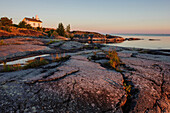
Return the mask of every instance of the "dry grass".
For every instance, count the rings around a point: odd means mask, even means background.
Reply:
[[[9,26],[10,32],[6,31],[7,30],[2,30],[1,28],[0,33],[0,37],[4,37],[19,36],[34,36],[39,37],[40,36],[44,36],[44,33],[40,31],[33,30],[22,28],[17,28],[13,26],[11,26],[10,28]]]

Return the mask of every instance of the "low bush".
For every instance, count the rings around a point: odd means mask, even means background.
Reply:
[[[29,62],[28,61],[28,65],[27,63],[23,68],[24,69],[26,69],[38,67],[44,65],[48,64],[50,63],[46,60],[42,58],[38,59],[36,59]]]
[[[112,51],[108,51],[108,55],[106,57],[110,59],[109,62],[110,66],[114,68],[115,70],[119,71],[119,67],[121,63],[120,58],[119,58],[117,53],[116,50],[110,50]]]
[[[63,62],[68,60],[71,56],[69,55],[59,57],[57,53],[56,56],[53,61],[54,62]]]
[[[4,43],[4,40],[0,40],[0,45],[6,45],[8,44]]]
[[[12,65],[6,65],[6,63],[4,63],[3,68],[1,71],[4,72],[8,72],[20,70],[22,69],[22,66],[20,64]]]
[[[7,31],[8,32],[12,32],[11,28],[9,27],[11,26],[1,26],[0,29],[3,30]]]

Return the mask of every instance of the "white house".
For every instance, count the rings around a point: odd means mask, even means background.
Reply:
[[[42,27],[42,21],[40,20],[39,19],[37,14],[35,18],[34,17],[30,18],[25,17],[23,20],[24,21],[28,24],[29,24],[33,27]]]

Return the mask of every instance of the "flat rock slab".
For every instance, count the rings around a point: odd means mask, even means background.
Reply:
[[[84,44],[74,41],[67,41],[62,45],[59,47],[63,50],[75,50],[80,49],[84,47]]]
[[[145,58],[141,56],[139,59],[139,57],[135,58],[133,57],[129,57],[125,58],[125,57],[121,59],[125,64],[135,69],[135,71],[127,72],[124,73],[126,77],[133,82],[135,89],[136,87],[139,91],[139,92],[136,99],[135,99],[137,103],[136,104],[133,112],[141,112],[146,111],[150,113],[164,111],[165,113],[169,113],[170,111],[170,103],[167,101],[169,101],[170,87],[169,89],[170,83],[170,72],[169,63],[160,62],[162,61],[161,59],[158,61],[153,59],[147,55],[146,54]]]
[[[0,57],[7,56],[7,55],[16,53],[20,52],[31,51],[35,51],[47,49],[49,47],[37,45],[25,44],[27,45],[4,45],[0,47]]]
[[[80,56],[72,56],[71,59],[66,62],[60,66],[56,63],[51,64],[41,67],[37,69],[32,69],[14,72],[5,73],[1,73],[0,76],[4,79],[1,79],[0,96],[0,112],[11,112],[15,111],[20,112],[108,112],[123,112],[119,106],[120,103],[125,94],[124,90],[116,85],[114,83],[121,85],[123,79],[121,74],[117,72],[108,70],[102,67],[98,64],[90,61],[86,57]],[[114,81],[112,85],[105,80],[108,79]]]

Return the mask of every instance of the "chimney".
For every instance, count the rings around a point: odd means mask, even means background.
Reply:
[[[38,15],[36,15],[35,19],[38,20],[39,20]]]
[[[34,17],[31,18],[34,19]]]

